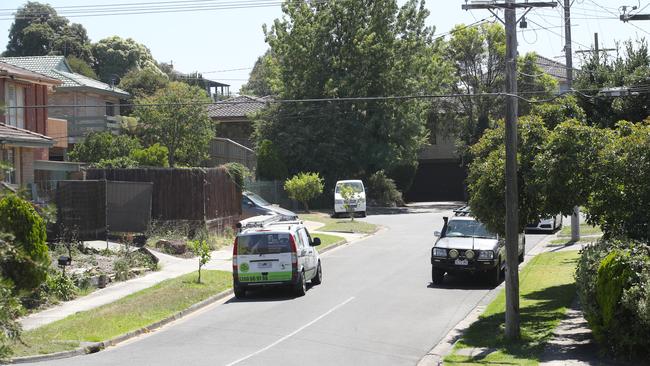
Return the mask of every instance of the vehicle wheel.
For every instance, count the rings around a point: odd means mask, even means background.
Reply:
[[[241,299],[245,298],[246,292],[247,291],[243,288],[239,286],[235,286],[234,289],[234,294],[237,299]]]
[[[523,251],[520,255],[519,253],[518,259],[519,263],[522,263],[524,260],[525,254]]]
[[[339,216],[340,215],[336,212],[333,212],[332,216],[330,217],[334,218],[338,218]]]
[[[488,277],[490,281],[490,284],[496,287],[500,284],[501,276],[501,263],[499,262],[496,267],[488,272]]]
[[[439,285],[443,283],[445,271],[441,269],[437,268],[432,268],[432,283],[435,285]]]
[[[303,296],[306,294],[306,279],[303,271],[299,275],[298,282],[296,285],[295,292],[298,297]]]
[[[366,211],[362,211],[360,214],[361,219],[362,218],[365,218],[366,216]]]
[[[322,283],[322,270],[320,261],[319,260],[315,277],[311,279],[312,286],[313,285],[318,285]]]

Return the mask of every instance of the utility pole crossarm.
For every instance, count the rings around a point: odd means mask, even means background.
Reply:
[[[494,2],[470,4],[461,5],[463,10],[493,9],[497,8],[504,9],[531,8],[537,8],[542,7],[553,8],[557,6],[557,2],[548,2],[536,1],[520,3],[509,2],[501,3]]]
[[[632,15],[628,14],[622,14],[624,15],[620,15],[620,20],[624,22],[633,21],[635,21],[650,20],[650,14],[636,14]]]

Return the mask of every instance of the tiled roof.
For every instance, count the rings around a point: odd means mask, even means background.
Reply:
[[[49,137],[31,131],[0,123],[0,144],[5,144],[9,145],[33,147],[48,147],[54,145],[54,140]]]
[[[559,80],[560,81],[566,81],[566,72],[567,68],[565,64],[559,62],[539,55],[536,55],[537,58],[536,63],[542,70],[542,71]]]
[[[100,81],[92,79],[77,73],[73,73],[67,64],[63,56],[27,56],[25,57],[0,57],[0,62],[8,63],[25,69],[44,74],[55,79],[63,81],[63,85],[58,88],[87,88],[106,93],[113,94],[119,97],[125,98],[129,97],[128,92],[109,85]]]
[[[59,85],[61,84],[60,80],[53,78],[41,73],[36,72],[8,63],[0,61],[0,73],[8,75],[35,81],[41,83]]]
[[[240,95],[208,106],[208,113],[211,118],[221,118],[244,117],[248,115],[259,111],[266,107],[268,102],[271,100],[270,97],[262,97],[262,98],[244,95]]]

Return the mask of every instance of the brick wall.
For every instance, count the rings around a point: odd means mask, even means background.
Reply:
[[[20,166],[21,164],[20,180],[19,185],[25,185],[34,182],[34,161],[35,149],[27,148],[19,148],[20,154]]]

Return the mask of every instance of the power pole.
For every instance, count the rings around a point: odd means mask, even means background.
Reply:
[[[565,51],[567,87],[570,91],[573,87],[573,59],[571,33],[571,16],[570,12],[571,6],[571,0],[564,0],[564,6],[563,4],[564,12],[565,34],[565,45],[564,49]],[[571,217],[571,240],[577,242],[580,238],[580,228],[579,223],[580,219],[579,207],[574,205]]]
[[[637,10],[637,6],[621,6],[623,13],[624,14],[620,15],[620,20],[624,22],[642,20],[650,20],[650,14],[630,14],[628,13],[628,9],[632,10],[631,11]]]
[[[573,52],[581,54],[586,53],[594,53],[595,58],[596,56],[596,61],[599,62],[600,56],[600,52],[604,52],[615,51],[617,49],[609,48],[600,49],[599,44],[598,33],[594,33],[594,49],[592,50],[578,50]]]
[[[506,127],[505,131],[506,161],[505,175],[506,185],[506,278],[506,313],[505,336],[512,341],[520,338],[519,290],[518,267],[518,239],[519,233],[517,171],[517,115],[518,109],[517,88],[517,43],[516,24],[532,9],[538,7],[556,7],[556,2],[534,2],[516,3],[516,0],[505,0],[505,2],[496,2],[468,4],[462,6],[463,10],[486,9],[504,23],[506,32],[506,76],[505,80],[506,102]],[[521,18],[517,19],[517,8],[526,9]],[[495,12],[500,9],[504,10],[504,21]]]

